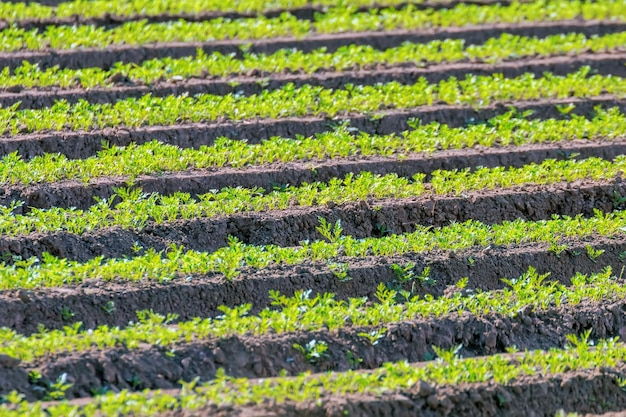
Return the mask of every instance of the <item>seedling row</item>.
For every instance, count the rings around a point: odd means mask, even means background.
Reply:
[[[529,56],[542,55],[546,56],[588,52],[612,52],[621,50],[626,40],[625,31],[601,36],[586,36],[580,33],[557,34],[543,38],[505,34],[478,45],[466,45],[464,39],[452,39],[436,40],[426,43],[408,43],[382,50],[376,49],[368,45],[348,45],[330,53],[323,48],[306,53],[299,50],[283,49],[271,54],[256,54],[243,51],[243,58],[232,54],[224,55],[219,53],[207,54],[200,49],[195,56],[174,59],[169,57],[145,61],[140,65],[118,62],[110,68],[61,69],[57,66],[45,69],[27,62],[12,71],[5,67],[0,76],[0,87],[7,89],[18,87],[31,88],[60,87],[64,88],[79,87],[83,88],[108,87],[128,83],[152,85],[161,81],[180,82],[191,78],[222,77],[255,73],[266,76],[288,72],[311,74],[321,71],[343,71],[367,68],[371,66],[395,66],[408,64],[419,65],[471,60],[492,63]]]
[[[0,56],[0,242],[0,410],[6,416],[151,416],[296,414],[349,415],[386,409],[424,411],[428,416],[501,414],[516,408],[532,416],[626,410],[624,351],[626,234],[624,37],[626,1],[539,0],[519,2],[277,1],[269,3],[247,0],[234,5],[212,1],[73,1],[0,5]],[[547,390],[542,400],[529,400],[540,384]]]
[[[5,51],[38,50],[50,47],[56,49],[69,49],[79,47],[104,47],[122,44],[139,45],[157,42],[195,42],[207,40],[207,33],[211,33],[210,40],[237,39],[247,40],[290,36],[300,38],[313,34],[375,31],[400,29],[413,30],[431,27],[457,27],[495,23],[515,23],[523,21],[548,21],[571,20],[578,18],[589,20],[614,19],[624,15],[624,5],[620,2],[607,1],[589,2],[566,0],[542,1],[483,6],[460,4],[450,9],[436,10],[419,10],[411,6],[401,9],[385,9],[353,13],[351,8],[338,8],[316,16],[316,21],[300,20],[287,13],[275,18],[260,17],[239,19],[217,19],[206,22],[191,22],[181,21],[161,23],[131,22],[109,29],[92,25],[74,26],[49,26],[43,31],[10,27],[0,32],[0,41]]]

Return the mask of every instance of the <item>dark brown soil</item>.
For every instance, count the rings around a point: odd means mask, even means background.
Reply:
[[[239,40],[211,41],[203,43],[176,43],[141,45],[143,46],[123,45],[110,46],[105,49],[91,48],[71,50],[20,51],[0,54],[0,67],[7,67],[12,70],[22,65],[23,61],[38,63],[41,68],[46,68],[56,65],[66,68],[76,68],[95,67],[110,68],[115,62],[131,62],[136,63],[155,58],[170,57],[174,58],[195,55],[198,48],[202,48],[207,53],[217,52],[242,56],[241,45],[250,45],[249,52],[260,53],[271,53],[283,48],[296,48],[306,52],[323,47],[330,51],[349,44],[368,45],[381,49],[397,46],[407,41],[421,43],[439,39],[465,39],[467,44],[481,43],[507,32],[514,35],[544,37],[559,33],[578,32],[589,36],[620,32],[626,30],[626,23],[610,21],[588,21],[574,20],[551,22],[527,22],[516,24],[502,24],[426,29],[418,31],[402,31],[347,33],[328,35],[312,35],[304,39],[286,38],[277,38],[265,40]]]
[[[417,295],[431,294],[440,296],[448,293],[449,287],[464,277],[468,277],[467,289],[493,290],[504,288],[503,277],[514,278],[522,276],[531,265],[541,274],[550,272],[550,279],[569,285],[571,277],[578,273],[598,273],[610,264],[617,275],[624,265],[625,238],[606,238],[597,236],[582,240],[566,241],[569,249],[557,256],[551,251],[548,244],[525,244],[513,247],[476,248],[458,252],[451,251],[388,257],[369,257],[361,259],[339,259],[340,262],[349,262],[349,281],[339,281],[323,263],[308,263],[296,266],[280,266],[268,268],[261,271],[245,270],[232,282],[217,276],[192,276],[163,283],[149,282],[106,282],[95,279],[76,286],[28,291],[0,291],[0,326],[11,328],[23,334],[36,333],[39,323],[49,328],[61,328],[71,322],[82,322],[87,329],[100,325],[123,326],[136,319],[136,310],[152,309],[159,314],[178,313],[180,320],[187,320],[197,316],[206,317],[222,314],[217,308],[223,304],[232,307],[252,302],[254,314],[270,305],[269,290],[277,290],[290,297],[296,290],[309,289],[314,294],[332,292],[339,299],[374,296],[379,282],[397,286],[397,279],[390,267],[393,263],[403,266],[413,261],[419,274],[428,265],[433,283],[409,283],[404,287]],[[587,245],[604,253],[594,261],[587,255]],[[75,314],[69,322],[62,319],[62,311],[64,307]],[[107,312],[104,306],[113,301],[116,310]]]
[[[45,380],[54,382],[62,373],[67,373],[73,385],[67,398],[86,397],[92,395],[90,390],[106,388],[110,390],[133,389],[130,380],[140,381],[136,389],[165,389],[178,388],[180,380],[189,381],[197,377],[204,380],[214,379],[217,368],[223,368],[230,376],[250,378],[277,377],[283,369],[290,375],[297,375],[303,372],[345,371],[351,369],[374,369],[386,362],[408,361],[415,362],[435,357],[431,345],[448,349],[462,344],[461,357],[472,357],[506,352],[506,348],[514,346],[521,351],[537,349],[562,348],[567,344],[566,335],[579,334],[592,328],[592,339],[613,337],[626,334],[626,300],[591,303],[534,311],[530,308],[513,317],[492,314],[480,317],[467,313],[405,321],[377,327],[346,327],[336,331],[293,332],[279,335],[271,334],[259,336],[245,335],[180,344],[165,348],[147,346],[136,349],[120,348],[61,354],[2,370],[10,372],[5,381],[0,380],[0,396],[17,388],[32,399],[36,396],[28,380],[28,373],[33,370],[41,372]],[[303,346],[313,340],[326,343],[328,347],[326,355],[315,363],[311,363],[292,346],[296,343]],[[374,345],[358,334],[379,330],[383,335]]]
[[[278,89],[291,82],[297,87],[312,85],[328,88],[342,88],[347,84],[370,85],[395,81],[405,84],[412,84],[422,76],[432,84],[451,77],[464,78],[468,73],[476,76],[500,73],[507,77],[516,77],[526,73],[532,73],[539,77],[548,72],[558,75],[566,75],[583,66],[591,66],[596,73],[604,75],[626,76],[626,53],[615,52],[613,53],[531,58],[495,64],[465,62],[448,64],[436,64],[425,67],[418,67],[413,64],[385,66],[379,68],[340,72],[322,71],[312,74],[283,74],[261,73],[252,77],[248,76],[216,77],[212,79],[200,79],[194,78],[179,82],[159,82],[148,86],[143,84],[133,85],[133,81],[124,81],[113,87],[86,89],[79,88],[69,89],[52,88],[19,90],[14,88],[10,91],[0,92],[0,105],[7,107],[20,102],[20,108],[42,108],[52,106],[56,100],[63,99],[73,104],[82,99],[97,103],[110,103],[133,97],[139,98],[149,93],[154,96],[207,94],[223,95],[232,93],[255,94],[268,90]]]
[[[333,178],[344,178],[348,173],[370,172],[381,175],[395,173],[403,177],[411,177],[417,173],[424,173],[428,182],[432,172],[439,169],[448,170],[479,167],[518,167],[531,163],[540,163],[546,159],[559,159],[570,158],[577,154],[578,159],[597,157],[609,160],[626,153],[626,142],[622,139],[607,141],[585,141],[581,140],[529,145],[485,148],[480,147],[436,152],[429,154],[415,154],[400,158],[372,157],[358,157],[343,159],[318,160],[246,167],[241,169],[224,167],[217,169],[192,170],[154,175],[144,175],[134,179],[133,185],[148,193],[157,192],[163,195],[184,192],[195,196],[206,193],[210,190],[239,186],[248,188],[261,187],[269,191],[275,186],[285,184],[296,186],[317,181],[326,182]],[[17,209],[14,213],[23,214],[29,212],[31,207],[42,208],[56,207],[86,209],[95,202],[95,197],[108,198],[114,194],[114,188],[130,185],[127,177],[101,177],[93,179],[89,184],[74,180],[38,184],[26,187],[12,186],[0,189],[0,205],[8,206],[13,201],[25,201],[24,205]]]
[[[375,118],[365,115],[347,115],[331,119],[319,117],[289,117],[278,119],[260,119],[241,121],[223,121],[206,124],[191,124],[134,128],[130,129],[122,127],[84,132],[55,132],[19,135],[0,138],[0,156],[17,151],[23,158],[27,159],[46,153],[61,153],[70,158],[85,158],[96,154],[102,147],[103,141],[115,146],[126,146],[131,143],[140,144],[155,140],[185,148],[196,148],[213,143],[215,139],[223,136],[238,140],[245,139],[250,143],[257,143],[274,136],[293,137],[297,135],[310,136],[322,132],[331,130],[342,121],[350,121],[350,126],[360,131],[376,134],[398,133],[410,129],[408,121],[413,118],[418,118],[423,124],[435,121],[457,127],[486,121],[495,116],[509,111],[513,105],[518,111],[533,110],[535,118],[560,118],[564,116],[557,110],[556,104],[573,104],[577,107],[570,114],[589,116],[595,114],[595,106],[618,107],[622,112],[626,111],[626,102],[611,96],[600,96],[592,98],[580,99],[576,98],[543,100],[522,102],[499,102],[477,109],[464,106],[440,105],[426,106],[405,110],[391,110],[379,112]]]
[[[181,245],[187,249],[211,252],[228,245],[228,236],[234,236],[246,244],[261,245],[298,246],[302,241],[324,239],[316,229],[320,216],[333,223],[340,219],[344,234],[358,239],[368,237],[411,232],[418,225],[444,226],[454,222],[463,222],[470,219],[490,224],[521,219],[532,221],[548,219],[554,214],[592,216],[595,210],[606,212],[619,208],[621,204],[615,196],[626,196],[626,184],[619,178],[612,181],[562,183],[546,186],[529,186],[464,193],[459,196],[443,196],[428,194],[418,198],[406,199],[364,201],[337,206],[331,202],[325,206],[301,207],[278,211],[254,212],[224,217],[191,219],[159,224],[149,223],[141,230],[123,229],[119,227],[105,228],[79,235],[67,232],[39,233],[12,237],[0,236],[0,251],[8,260],[15,255],[24,258],[41,257],[44,252],[67,259],[83,262],[98,256],[113,258],[137,256],[134,245],[164,251],[172,244]]]
[[[257,13],[225,12],[211,11],[194,14],[184,13],[153,15],[138,14],[132,15],[113,15],[107,14],[100,17],[87,18],[83,16],[75,16],[68,18],[22,19],[12,23],[15,26],[26,29],[44,29],[50,25],[82,25],[86,24],[113,27],[128,22],[143,20],[153,23],[181,20],[196,22],[206,21],[218,18],[232,19],[249,18],[254,18],[260,15],[269,18],[277,17],[286,12],[301,20],[313,20],[315,14],[327,12],[325,7],[309,5],[304,7],[281,9],[275,9]],[[431,8],[436,10],[454,7],[461,4],[492,5],[498,3],[504,5],[512,3],[507,0],[442,0],[437,1],[426,1],[418,3],[397,4],[395,8],[403,8],[410,4],[419,9],[426,9]],[[374,4],[372,6],[357,8],[359,12],[388,8],[388,6],[382,6]],[[10,22],[0,20],[0,30],[10,27]],[[48,3],[54,3],[54,0],[48,0]]]
[[[623,409],[626,405],[626,394],[615,380],[624,376],[626,368],[621,364],[611,369],[595,369],[552,375],[539,375],[520,378],[505,385],[501,385],[491,382],[476,384],[460,384],[435,387],[428,384],[419,384],[411,390],[375,395],[324,396],[314,402],[298,403],[290,402],[278,403],[272,402],[261,406],[237,407],[222,407],[208,406],[202,410],[168,412],[160,416],[164,417],[203,416],[273,417],[278,415],[288,417],[341,417],[346,415],[359,417],[378,416],[411,417],[415,416],[438,417],[450,416],[469,417],[481,416],[540,417],[552,417],[560,410],[594,413]]]

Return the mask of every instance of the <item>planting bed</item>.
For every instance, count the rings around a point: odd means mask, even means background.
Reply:
[[[237,1],[194,0],[168,1],[45,0],[27,3],[5,2],[0,5],[0,313],[0,416],[365,416],[374,415],[477,416],[625,415],[626,399],[626,1],[359,0]]]

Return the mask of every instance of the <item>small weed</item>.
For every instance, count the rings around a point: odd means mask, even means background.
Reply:
[[[338,241],[340,237],[343,230],[341,224],[341,220],[339,219],[333,224],[329,223],[325,218],[319,216],[320,226],[316,227],[316,229],[319,233],[331,243],[334,243]]]
[[[374,346],[378,344],[379,340],[383,337],[384,337],[386,331],[383,329],[378,329],[372,331],[368,333],[366,332],[362,332],[358,333],[358,336],[362,337],[366,339],[367,339],[371,346]]]
[[[315,364],[325,356],[328,346],[326,342],[320,341],[313,339],[304,346],[303,346],[294,342],[293,346],[296,350],[300,351],[304,356],[310,363]]]
[[[68,321],[75,317],[75,313],[70,309],[66,306],[63,306],[61,312],[61,316],[64,321]]]
[[[405,283],[410,281],[416,276],[413,270],[416,266],[414,262],[410,262],[402,266],[395,263],[391,265],[391,269],[392,269],[397,278],[400,283]]]
[[[113,301],[109,301],[104,305],[102,306],[102,310],[104,311],[106,315],[112,315],[115,310],[116,309],[115,304]]]
[[[605,251],[601,249],[594,249],[591,245],[587,244],[586,246],[587,254],[591,260],[595,263],[598,257],[602,255]]]
[[[343,282],[351,280],[351,277],[347,274],[349,274],[349,264],[345,263],[333,262],[329,261],[327,264],[329,268],[333,274],[339,281]]]

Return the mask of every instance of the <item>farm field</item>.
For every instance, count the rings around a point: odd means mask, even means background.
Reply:
[[[10,0],[0,4],[0,417],[234,416],[626,416],[626,0],[235,0],[44,0],[26,3]]]

